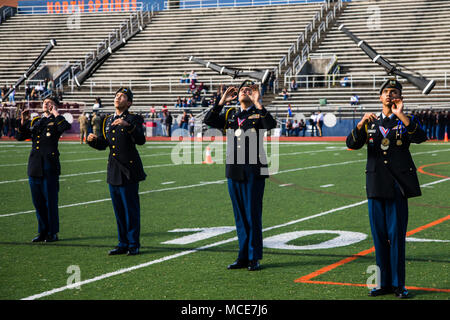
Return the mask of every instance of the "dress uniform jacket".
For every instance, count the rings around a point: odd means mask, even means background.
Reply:
[[[44,177],[44,164],[49,174],[60,175],[60,166],[58,146],[58,142],[60,137],[63,132],[71,128],[71,125],[66,121],[64,117],[60,115],[56,117],[53,114],[48,117],[36,117],[26,122],[18,128],[17,140],[21,141],[32,138],[32,147],[29,158],[28,165],[28,176],[33,177]]]
[[[142,126],[144,121],[140,115],[132,114],[125,110],[120,116],[110,115],[104,119],[102,127],[102,135],[97,137],[97,139],[89,143],[90,146],[99,150],[105,150],[108,146],[110,150],[108,161],[107,174],[107,183],[116,186],[126,185],[145,180],[146,175],[143,169],[143,165],[135,145],[142,145],[146,142],[144,131]],[[130,124],[130,126],[112,125],[113,121],[119,118],[122,119]]]
[[[410,116],[410,123],[407,127],[394,115],[384,118],[381,114],[378,119],[365,125],[360,131],[356,128],[351,131],[346,140],[347,147],[351,149],[360,149],[367,143],[366,187],[367,197],[372,198],[390,199],[394,198],[395,192],[395,181],[406,198],[420,196],[421,192],[415,166],[409,151],[409,147],[411,143],[420,143],[427,140],[426,134],[421,128],[417,119]]]
[[[224,106],[219,106],[217,100],[214,107],[209,110],[204,119],[204,123],[214,128],[221,129],[227,132],[227,154],[226,177],[234,180],[243,181],[250,172],[254,174],[256,178],[268,178],[267,161],[266,156],[262,144],[261,129],[270,130],[276,127],[276,122],[268,111],[264,108],[260,110],[253,106],[246,110],[241,110],[235,107],[228,108],[225,112],[221,112]],[[240,136],[235,136],[235,131],[240,128],[242,132]]]

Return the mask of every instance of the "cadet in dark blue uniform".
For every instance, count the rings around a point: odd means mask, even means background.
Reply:
[[[103,123],[101,136],[97,136],[91,133],[88,137],[88,144],[92,147],[99,150],[105,150],[108,146],[110,150],[107,169],[107,181],[109,188],[116,219],[118,231],[118,243],[117,247],[109,252],[110,255],[115,255],[122,254],[135,255],[139,253],[140,243],[139,239],[140,235],[140,213],[139,190],[139,182],[145,180],[146,176],[136,145],[143,145],[146,141],[142,125],[144,120],[141,116],[129,113],[128,110],[132,104],[133,98],[133,94],[129,88],[120,88],[117,92],[114,100],[115,110],[115,114],[106,117]]]
[[[58,146],[58,142],[60,137],[63,132],[71,128],[71,125],[58,113],[57,109],[59,102],[56,97],[45,98],[42,107],[43,115],[40,117],[36,117],[31,120],[29,118],[29,109],[22,112],[20,125],[17,130],[16,139],[20,141],[27,139],[32,139],[32,147],[29,158],[28,165],[28,170],[29,182],[33,203],[36,209],[36,213],[38,222],[38,236],[31,240],[34,242],[52,242],[58,240],[59,224],[58,201],[60,166]]]
[[[265,131],[276,127],[276,122],[271,115],[260,103],[260,94],[257,86],[252,82],[248,80],[243,82],[239,88],[229,87],[221,98],[206,115],[204,120],[205,124],[215,128],[226,130],[227,138],[227,149],[226,176],[228,180],[228,188],[233,208],[239,244],[239,252],[237,260],[228,266],[228,269],[248,268],[251,272],[260,269],[259,261],[262,257],[262,209],[265,180],[268,176],[267,160],[262,144]],[[241,107],[233,107],[221,113],[223,106],[237,97]]]
[[[370,291],[369,296],[376,296],[393,293],[400,298],[408,298],[408,292],[405,288],[405,242],[408,218],[408,198],[420,196],[421,192],[415,166],[409,151],[410,143],[420,143],[427,140],[426,134],[421,128],[418,120],[403,113],[403,107],[402,86],[396,79],[390,79],[383,84],[380,91],[380,100],[383,105],[382,113],[378,116],[372,113],[366,113],[355,129],[348,135],[346,142],[348,147],[352,149],[359,149],[367,144],[366,188],[368,201],[370,224],[376,252],[376,261],[381,273],[381,281],[380,288],[376,288]]]

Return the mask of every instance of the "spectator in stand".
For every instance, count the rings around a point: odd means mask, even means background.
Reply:
[[[10,85],[10,90],[12,90],[9,95],[8,98],[10,103],[15,104],[15,87],[14,89],[12,85]]]
[[[3,134],[3,128],[4,122],[3,113],[0,113],[0,140]]]
[[[302,133],[302,136],[305,137],[306,131],[307,127],[306,129],[306,124],[304,120],[305,119],[301,119],[299,123],[299,131],[303,132]]]
[[[93,106],[93,112],[98,112],[101,107],[102,109],[102,104],[101,99],[102,98],[98,97],[96,99],[95,97],[95,102]]]
[[[83,113],[79,116],[78,121],[80,125],[80,144],[87,143],[86,138],[87,140],[88,132],[88,125],[89,121],[86,115],[86,113]]]
[[[447,139],[450,135],[450,114],[449,110],[446,110],[445,113],[445,124],[447,136]]]
[[[92,130],[93,128],[93,134],[97,135],[95,136],[100,136],[101,134],[102,120],[97,111],[95,112],[93,112],[93,116],[91,120]]]
[[[9,116],[8,112],[6,112],[4,113],[3,122],[3,134],[6,138],[8,136],[9,126]]]
[[[439,140],[444,140],[446,125],[446,121],[445,123],[446,117],[446,116],[443,110],[441,110],[441,111],[437,113],[437,125],[438,123],[437,138]]]
[[[426,133],[426,126],[425,122],[426,112],[427,111],[423,110],[419,113],[419,120],[421,125],[422,131],[423,129]]]
[[[350,99],[350,105],[354,106],[355,105],[359,105],[360,103],[360,99],[358,95],[354,94],[353,94]]]
[[[322,111],[318,111],[317,118],[316,116],[317,120],[317,126],[320,138],[321,137],[323,136],[323,130],[322,132],[323,124],[324,120],[323,115],[321,112]]]
[[[9,116],[9,125],[10,129],[9,133],[9,137],[15,137],[16,135],[17,120],[12,111],[10,118]]]
[[[208,108],[210,103],[209,102],[206,97],[203,97],[201,101],[201,104],[202,108],[206,109]]]
[[[150,121],[152,125],[152,127],[155,127],[155,129],[157,125],[157,121],[158,115],[157,114],[154,106],[152,106],[150,110],[150,116],[149,114]]]
[[[3,102],[3,99],[5,96],[8,90],[6,85],[5,84],[2,88],[1,93],[1,97]]]
[[[269,79],[269,90],[272,91],[273,91],[274,85],[276,78],[276,76],[274,72],[270,72]]]
[[[427,135],[427,138],[430,139],[431,135],[431,110],[429,110],[425,113],[424,117],[425,131]]]
[[[298,86],[295,79],[292,79],[290,85],[290,91],[297,91],[298,87]]]
[[[310,117],[311,133],[311,137],[315,136],[314,135],[315,132],[317,136],[317,118],[315,112],[313,112]]]
[[[291,136],[292,134],[292,130],[293,126],[292,121],[291,119],[288,119],[286,123],[286,136]]]
[[[173,120],[173,118],[169,111],[167,111],[165,121],[166,132],[168,137],[171,137],[171,128]]]
[[[190,74],[189,75],[189,80],[191,84],[193,81],[194,85],[197,81],[197,77],[198,79],[197,72],[196,74],[195,70],[192,70]]]
[[[299,134],[299,124],[297,120],[294,120],[294,122],[292,126],[293,134],[294,136],[298,136]]]
[[[186,111],[187,110],[183,111],[183,116],[182,114],[181,120],[179,124],[179,126],[181,129],[188,130],[189,115],[188,115]]]
[[[52,79],[48,79],[48,80],[46,88],[46,94],[48,94],[53,95],[54,87],[54,81]]]
[[[195,94],[194,93],[196,90],[196,85],[194,80],[191,80],[191,82],[188,89],[187,93],[191,94]]]
[[[182,101],[180,96],[178,96],[177,100],[174,105],[175,108],[181,108],[182,106]]]
[[[182,102],[183,109],[184,108],[188,108],[188,102],[186,97],[185,96]]]
[[[282,96],[283,94],[283,98],[284,100],[288,100],[290,97],[290,95],[287,89],[285,88],[284,88],[281,93]]]
[[[193,114],[191,113],[190,112],[189,121],[189,133],[191,137],[194,137],[195,123],[195,118]]]
[[[431,123],[432,131],[432,139],[437,139],[436,131],[437,127],[437,115],[435,111],[432,111]]]
[[[27,101],[28,107],[29,105],[29,103],[31,98],[32,90],[31,86],[27,83],[25,87],[25,98]]]
[[[180,83],[189,83],[189,79],[187,74],[186,71],[184,71],[180,80]]]
[[[206,87],[204,86],[204,82],[200,82],[200,83],[197,89],[197,92],[199,96],[204,95],[207,93]]]
[[[341,78],[340,83],[341,87],[348,87],[349,85],[349,81],[348,77],[344,76],[346,77]]]

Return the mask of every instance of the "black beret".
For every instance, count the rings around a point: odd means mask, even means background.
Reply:
[[[116,96],[118,92],[119,93],[125,93],[123,94],[127,95],[128,101],[132,102],[133,100],[133,94],[131,90],[132,89],[130,89],[126,87],[123,87],[119,88],[116,92]]]
[[[242,87],[249,87],[255,84],[255,82],[251,80],[247,79],[243,81],[239,87],[238,92],[240,91]]]
[[[49,96],[44,98],[43,101],[48,100],[49,100],[53,101],[56,106],[59,106],[60,104],[60,102],[57,96],[55,95],[51,95]]]
[[[381,95],[384,89],[387,88],[395,88],[402,92],[402,86],[398,80],[394,79],[387,79],[382,85],[380,89],[380,95]]]

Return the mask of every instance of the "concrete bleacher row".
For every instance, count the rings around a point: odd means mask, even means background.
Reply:
[[[208,89],[208,98],[220,83],[231,84],[232,80],[229,76],[221,75],[187,60],[190,55],[230,67],[246,69],[274,69],[321,7],[321,3],[306,4],[203,9],[199,10],[169,10],[158,12],[146,29],[111,56],[81,88],[66,86],[64,96],[68,100],[85,102],[89,111],[96,97],[101,97],[107,111],[112,111],[113,96],[115,89],[122,85],[131,86],[135,95],[134,110],[148,112],[151,106],[173,106],[178,97],[188,97],[188,85],[179,83],[183,71],[197,70],[198,82],[203,82]],[[336,28],[342,23],[387,58],[420,72],[430,78],[437,80],[437,85],[429,96],[424,96],[409,84],[404,83],[405,103],[412,108],[441,107],[450,106],[450,78],[450,36],[450,2],[441,0],[400,0],[396,1],[381,0],[377,1],[357,1],[346,3],[338,19],[310,52],[337,55],[342,75],[352,75],[354,79],[352,87],[341,88],[338,81],[332,86],[300,88],[287,101],[279,94],[266,107],[282,115],[287,113],[288,103],[296,110],[303,110],[306,115],[319,108],[319,99],[327,99],[329,106],[320,106],[321,111],[336,111],[341,106],[344,113],[349,116],[353,113],[352,109],[347,110],[351,94],[357,94],[368,109],[379,107],[378,88],[385,73],[383,69],[371,61],[347,36]],[[88,14],[80,15],[80,29],[68,29],[67,20],[70,15],[31,15],[14,17],[0,27],[0,36],[6,39],[7,46],[0,48],[0,84],[16,81],[42,49],[50,38],[55,38],[59,44],[45,59],[54,63],[78,60],[91,50],[127,17],[130,13],[116,13]],[[377,22],[374,12],[380,12],[378,29],[367,21]],[[372,82],[373,75],[377,80],[374,87]],[[283,78],[278,86],[283,87]],[[182,109],[171,109],[179,113]],[[194,113],[202,109],[195,108]]]
[[[284,108],[289,103],[293,106],[310,108],[319,107],[319,99],[327,99],[328,103],[334,105],[348,106],[350,98],[354,93],[359,96],[362,104],[377,106],[379,102],[378,89],[386,75],[385,71],[375,63],[349,38],[337,28],[342,24],[360,38],[368,43],[380,54],[391,61],[399,64],[420,73],[430,79],[435,79],[437,84],[432,92],[427,96],[422,95],[420,91],[403,81],[405,101],[405,105],[409,104],[412,108],[430,106],[445,108],[450,108],[450,33],[450,2],[441,0],[420,1],[416,0],[400,0],[396,1],[380,0],[378,1],[357,1],[348,3],[332,28],[326,33],[319,45],[314,48],[313,52],[317,54],[335,54],[340,65],[341,77],[346,76],[356,79],[351,87],[340,87],[339,80],[332,86],[302,88],[292,93],[289,100],[285,101],[282,96],[278,96],[271,104],[279,108]],[[287,78],[286,87],[291,79]],[[375,87],[372,81],[376,78]]]
[[[230,84],[232,79],[228,76],[218,74],[211,70],[187,60],[190,55],[230,67],[246,69],[274,69],[314,16],[320,9],[321,3],[308,4],[272,6],[244,7],[196,10],[175,10],[158,12],[146,29],[129,42],[125,47],[112,56],[85,84],[81,89],[66,93],[73,100],[81,99],[93,101],[97,95],[106,103],[112,103],[111,88],[116,88],[121,85],[131,85],[135,94],[135,109],[148,110],[152,105],[159,106],[165,105],[173,106],[178,97],[186,97],[188,86],[179,82],[184,71],[189,72],[194,69],[198,75],[198,82],[204,82],[209,89],[212,82],[214,92],[220,83]],[[209,90],[208,97],[213,93]]]
[[[10,18],[7,22],[0,25],[0,37],[2,44],[0,48],[0,82],[2,86],[6,84],[13,85],[33,62],[51,39],[57,40],[57,46],[43,59],[50,65],[57,65],[62,66],[67,62],[73,63],[83,58],[86,54],[95,49],[100,42],[105,40],[109,33],[118,27],[131,14],[128,12],[109,13],[71,14],[59,14],[49,15],[45,14],[25,15],[17,15]]]

